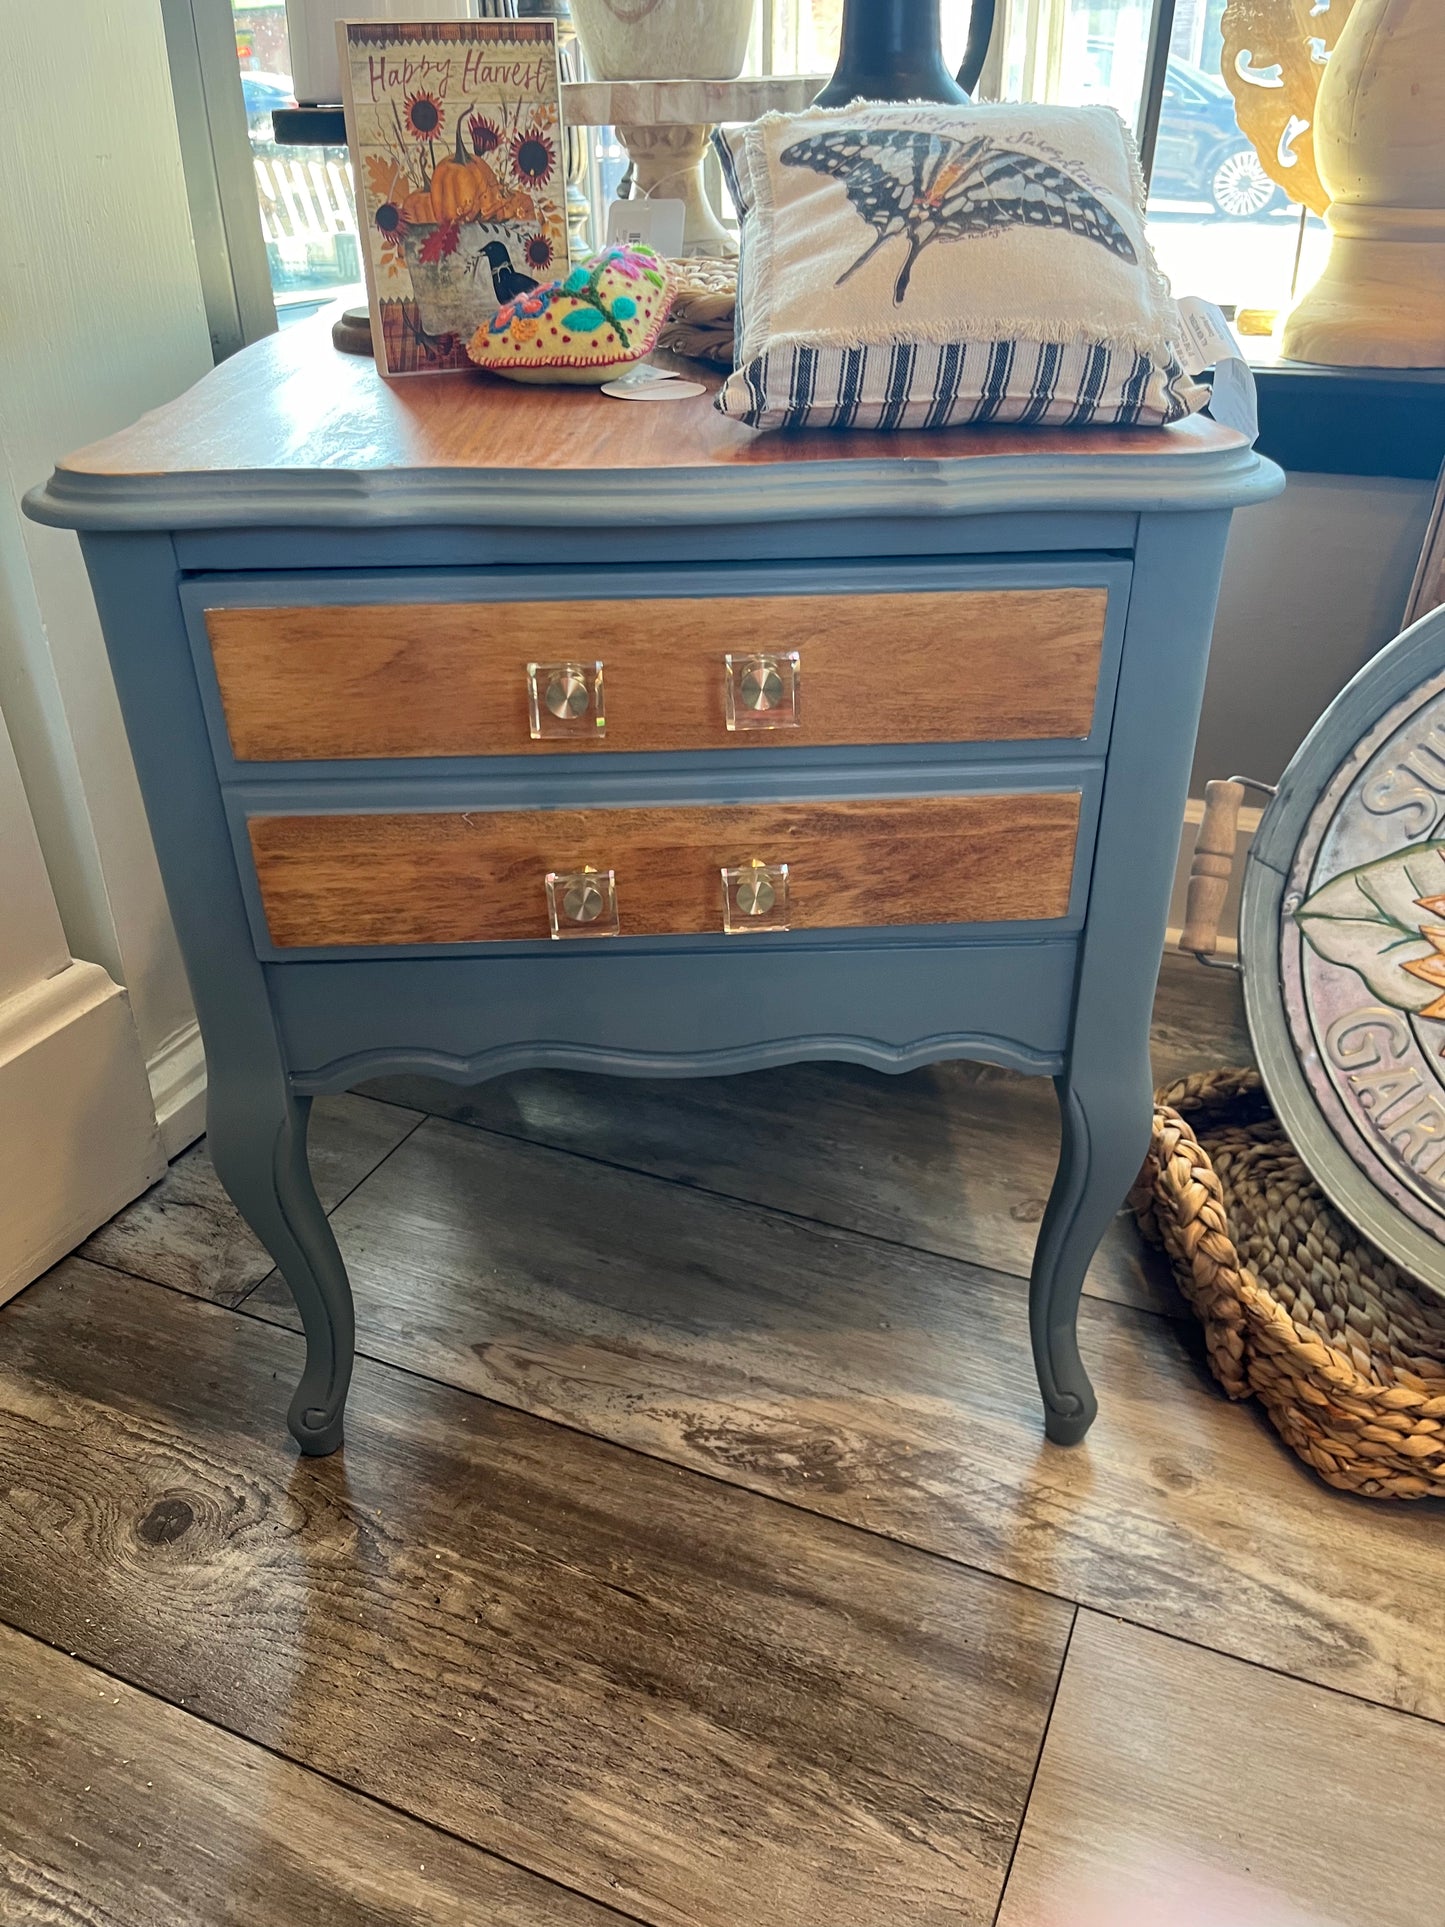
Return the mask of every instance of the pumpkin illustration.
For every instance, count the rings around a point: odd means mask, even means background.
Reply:
[[[472,160],[469,165],[476,184],[475,216],[481,220],[492,221],[502,218],[500,211],[506,199],[506,195],[492,167],[486,160],[478,158]]]
[[[459,116],[453,155],[437,164],[432,175],[431,194],[437,219],[443,221],[468,219],[477,216],[484,219],[492,218],[492,210],[501,196],[495,174],[486,162],[469,154],[463,144],[465,118]]]
[[[484,221],[529,222],[537,219],[535,200],[521,187],[506,190],[488,159],[468,154],[463,141],[463,130],[469,123],[463,120],[459,125],[452,159],[437,166],[431,187],[439,218],[476,219]]]
[[[434,222],[437,217],[432,195],[427,189],[408,194],[400,207],[403,217],[408,224],[421,224]]]

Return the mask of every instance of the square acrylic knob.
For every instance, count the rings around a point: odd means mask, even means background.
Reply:
[[[724,655],[726,720],[729,731],[767,730],[800,727],[800,659],[797,651],[774,654],[728,654]]]
[[[615,872],[586,866],[579,871],[567,873],[548,872],[545,877],[550,930],[553,939],[614,936],[619,935],[619,916]]]
[[[785,864],[770,865],[756,859],[741,867],[721,869],[724,931],[728,934],[741,934],[758,931],[785,931],[789,930],[789,866]]]
[[[530,735],[532,739],[594,740],[605,734],[604,665],[599,661],[591,663],[572,662],[527,664],[527,688]]]

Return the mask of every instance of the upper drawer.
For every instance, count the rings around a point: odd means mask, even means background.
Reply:
[[[683,751],[756,746],[1082,741],[1092,734],[1102,678],[1111,683],[1120,610],[1109,605],[1125,565],[1094,564],[1088,581],[775,593],[586,595],[487,599],[315,600],[323,583],[292,583],[308,600],[243,603],[216,589],[198,607],[231,753],[237,762],[494,756],[554,750]]]

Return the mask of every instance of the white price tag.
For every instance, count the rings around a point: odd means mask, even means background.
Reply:
[[[646,246],[664,259],[678,259],[682,253],[686,206],[678,199],[636,198],[625,201],[614,201],[609,205],[606,235],[608,245]]]
[[[1178,306],[1184,328],[1183,357],[1187,371],[1194,376],[1211,367],[1215,370],[1210,412],[1216,420],[1239,431],[1253,445],[1259,434],[1257,392],[1254,376],[1225,317],[1215,304],[1190,296],[1179,299]]]

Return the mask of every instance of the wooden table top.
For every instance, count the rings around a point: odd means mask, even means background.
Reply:
[[[1236,432],[1197,416],[1167,429],[1026,429],[993,427],[899,432],[756,432],[724,417],[711,404],[722,376],[698,363],[679,364],[709,392],[672,403],[619,400],[590,389],[518,385],[479,372],[384,379],[369,360],[332,347],[327,315],[260,340],[218,366],[187,392],[126,429],[62,459],[50,485],[30,498],[32,514],[71,527],[121,526],[121,504],[134,511],[128,524],[177,527],[272,519],[277,509],[315,521],[343,502],[361,520],[472,519],[483,508],[503,520],[536,522],[541,505],[598,522],[629,513],[664,520],[823,512],[862,515],[880,510],[895,480],[930,478],[929,495],[902,504],[924,514],[976,505],[998,485],[1009,498],[1017,482],[1068,471],[1088,494],[1131,502],[1163,493],[1184,507],[1216,483],[1231,504],[1259,493],[1263,463]],[[937,479],[947,470],[955,479],[940,493]]]

